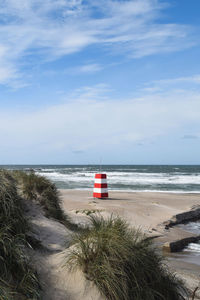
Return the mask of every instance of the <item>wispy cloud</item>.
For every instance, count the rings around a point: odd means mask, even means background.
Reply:
[[[76,66],[72,68],[70,68],[64,71],[65,72],[76,75],[79,74],[92,74],[102,70],[103,68],[103,66],[99,64],[95,63],[90,63],[92,64],[86,64],[78,66]]]
[[[190,37],[191,29],[189,26],[174,24],[166,24],[159,22],[160,10],[165,8],[160,0],[140,0],[122,1],[106,0],[96,1],[92,0],[88,1],[75,0],[71,1],[67,0],[20,0],[16,1],[10,0],[5,0],[0,3],[0,83],[5,84],[16,82],[19,77],[27,57],[31,56],[34,64],[38,61],[53,60],[59,57],[80,51],[86,47],[91,46],[106,47],[107,51],[122,53],[131,57],[136,58],[157,53],[179,50],[192,45]],[[82,66],[82,72],[91,72],[96,71],[101,66],[95,65]]]
[[[109,99],[109,95],[112,91],[112,90],[109,85],[108,85],[104,83],[100,83],[93,86],[85,86],[78,89],[77,89],[70,94],[67,95],[66,98],[83,101],[84,100],[96,100],[100,101],[104,100]]]
[[[196,89],[200,89],[200,74],[194,74],[196,75],[181,77],[170,78],[168,79],[156,80],[145,84],[145,86],[142,90],[148,93],[153,93],[158,92],[162,93],[162,92],[166,93],[166,91],[168,88],[171,92],[172,88],[174,91],[174,93],[187,93],[187,90],[183,87],[187,86],[190,87],[190,91],[189,91],[191,94],[191,87],[195,87]]]
[[[177,78],[166,79],[154,81],[155,84],[172,85],[170,84],[176,85],[178,83],[189,83],[200,84],[200,74],[197,74],[195,75],[183,77],[175,77]]]

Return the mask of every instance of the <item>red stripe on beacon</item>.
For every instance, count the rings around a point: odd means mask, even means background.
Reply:
[[[105,174],[95,174],[95,180],[93,193],[93,197],[96,198],[108,198],[108,192],[107,179],[107,175]]]

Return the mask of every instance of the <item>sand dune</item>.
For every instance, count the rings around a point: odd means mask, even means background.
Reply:
[[[112,214],[119,215],[124,218],[132,225],[139,227],[148,234],[152,235],[162,235],[161,240],[165,241],[168,237],[164,229],[160,224],[176,214],[190,209],[195,205],[200,204],[200,195],[196,194],[181,194],[147,193],[126,193],[114,192],[110,193],[110,198],[106,200],[94,199],[91,196],[91,192],[87,191],[65,190],[60,190],[60,194],[64,211],[70,216],[73,222],[83,224],[88,222],[87,212],[98,211],[105,216]],[[41,208],[36,204],[27,203],[27,214],[32,225],[35,237],[41,241],[42,248],[35,251],[31,251],[33,264],[35,265],[39,274],[43,292],[43,300],[103,300],[95,286],[90,282],[88,283],[81,272],[71,273],[68,269],[63,267],[67,253],[72,232],[58,222],[45,217]],[[170,267],[179,273],[181,277],[186,280],[192,290],[198,283],[198,274],[200,270],[199,266],[185,262],[185,264],[172,257],[169,262]],[[180,233],[174,232],[175,236]]]

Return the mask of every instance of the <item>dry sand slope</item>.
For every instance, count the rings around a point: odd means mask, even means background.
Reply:
[[[71,233],[65,226],[56,221],[45,217],[41,208],[33,203],[28,205],[27,210],[27,214],[32,225],[33,235],[34,236],[41,241],[41,248],[31,252],[33,265],[36,267],[39,276],[43,291],[42,298],[44,300],[94,300],[102,300],[96,288],[90,283],[86,285],[84,278],[80,272],[72,273],[66,268],[64,266],[65,258],[70,239]]]

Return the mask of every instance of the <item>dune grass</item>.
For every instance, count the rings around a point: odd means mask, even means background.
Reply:
[[[35,201],[42,206],[47,217],[51,217],[61,222],[68,228],[74,231],[81,231],[78,225],[72,223],[68,217],[64,213],[60,205],[59,195],[55,185],[46,178],[38,175],[33,172],[13,171],[0,170],[0,300],[11,300],[40,299],[40,288],[37,276],[31,267],[30,268],[29,258],[27,254],[27,249],[31,244],[34,249],[31,236],[29,234],[30,229],[26,218],[23,204],[26,201]]]
[[[34,173],[34,171],[25,172],[17,170],[19,171],[13,171],[12,173],[14,177],[18,184],[19,189],[23,197],[28,200],[34,200],[42,206],[44,210],[47,217],[51,217],[59,221],[69,229],[73,231],[78,232],[82,230],[78,225],[73,223],[70,219],[63,211],[61,207],[59,195],[58,191],[54,183],[53,183],[45,177]]]
[[[29,246],[26,240],[26,233],[28,229],[28,224],[24,216],[21,200],[18,194],[15,180],[9,172],[1,170],[0,173],[0,300],[21,299],[19,300],[28,299],[39,299],[39,283],[36,275],[30,266],[28,257],[27,257],[25,249]]]
[[[39,203],[41,204],[44,209],[46,214],[48,217],[52,217],[59,220],[65,220],[65,217],[63,212],[60,206],[60,200],[58,196],[58,192],[54,184],[51,182],[46,178],[42,176],[40,176],[31,171],[32,172],[14,171],[13,174],[18,183],[20,189],[24,198],[28,200],[35,200]]]
[[[111,217],[109,219],[105,219],[100,216],[91,216],[91,226],[86,230],[79,234],[75,234],[72,243],[71,249],[66,261],[66,265],[73,269],[79,267],[85,275],[86,279],[93,281],[103,296],[108,300],[176,300],[187,299],[187,292],[183,284],[174,274],[170,273],[163,261],[163,259],[156,251],[152,244],[151,240],[146,238],[147,237],[138,230],[130,229],[126,222],[119,217],[115,218]]]

